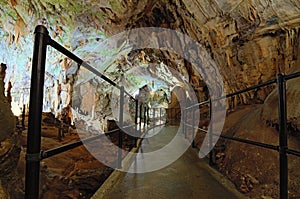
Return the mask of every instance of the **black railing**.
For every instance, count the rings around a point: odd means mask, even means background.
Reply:
[[[135,131],[140,137],[142,126],[142,119],[145,127],[147,122],[147,109],[139,105],[138,101],[125,90],[124,87],[117,84],[75,55],[50,38],[49,33],[44,26],[37,26],[35,30],[34,52],[33,53],[31,81],[28,128],[26,160],[25,193],[26,199],[35,199],[39,197],[39,186],[40,164],[41,160],[69,150],[77,147],[106,135],[118,133],[118,144],[119,148],[117,158],[118,162],[117,167],[121,169],[122,163],[122,140],[121,129],[129,128],[135,126]],[[300,152],[288,148],[287,141],[287,120],[286,97],[286,81],[300,76],[300,72],[289,75],[278,75],[277,78],[224,96],[195,104],[186,108],[178,114],[176,114],[179,118],[172,117],[172,111],[176,111],[176,109],[171,110],[171,116],[168,120],[183,120],[183,132],[186,138],[186,132],[188,127],[193,129],[192,134],[192,146],[195,147],[194,138],[195,137],[194,130],[199,130],[209,135],[209,142],[210,148],[212,148],[214,135],[223,138],[249,144],[277,151],[279,152],[280,166],[280,198],[284,199],[288,197],[288,164],[287,153],[299,157],[300,157]],[[74,61],[80,66],[85,68],[110,84],[120,90],[119,129],[115,130],[76,142],[45,151],[41,151],[41,124],[45,68],[46,52],[47,46],[51,46]],[[216,134],[213,130],[212,113],[212,103],[224,99],[238,95],[242,93],[248,92],[261,87],[270,85],[276,83],[278,86],[278,97],[279,101],[278,105],[279,115],[279,146],[277,146],[239,138]],[[194,121],[195,114],[195,110],[204,105],[209,105],[210,111],[210,124],[208,130],[199,128],[199,124],[189,124],[186,122],[189,110],[192,112],[192,121]],[[135,101],[135,108],[134,115],[135,125],[124,126],[123,117],[124,107],[124,98],[127,94],[131,99]],[[212,150],[209,154],[210,164],[214,163]],[[155,120],[158,109],[153,110],[153,120]],[[162,109],[160,109],[160,121],[162,121]],[[157,126],[165,124],[160,122]],[[156,127],[155,122],[151,127]],[[166,111],[165,115],[169,115]],[[165,118],[167,123],[168,118]]]
[[[26,162],[25,185],[25,198],[30,199],[37,199],[39,196],[39,186],[40,164],[40,160],[62,153],[80,146],[84,144],[95,140],[107,135],[118,133],[118,141],[117,164],[117,168],[122,168],[122,136],[123,130],[130,128],[134,128],[135,132],[135,146],[138,137],[141,137],[142,131],[141,124],[142,126],[142,118],[144,118],[144,125],[146,125],[146,114],[143,113],[146,111],[139,108],[139,102],[124,89],[124,87],[117,84],[78,57],[50,38],[48,30],[43,26],[37,26],[35,30],[34,50],[33,55],[30,94],[28,129],[27,142]],[[110,84],[120,90],[120,100],[118,128],[107,133],[101,134],[72,143],[68,144],[52,149],[45,151],[41,151],[41,120],[42,116],[43,94],[47,46],[51,46],[74,61],[80,66],[85,68]],[[125,126],[123,119],[124,109],[124,100],[126,94],[130,99],[134,101],[135,110],[134,113],[134,124]],[[140,118],[140,122],[138,123],[138,118]],[[161,114],[159,119],[162,119]],[[141,127],[138,129],[138,125]]]
[[[286,81],[295,78],[300,77],[300,72],[288,75],[279,74],[275,79],[265,82],[259,84],[236,92],[214,99],[195,104],[184,109],[183,113],[186,118],[187,112],[192,112],[192,118],[194,115],[193,111],[197,108],[199,108],[204,105],[208,105],[210,112],[209,116],[210,118],[210,122],[208,130],[199,128],[199,124],[189,124],[183,116],[183,125],[184,123],[183,131],[186,132],[188,127],[192,129],[192,138],[194,141],[194,130],[198,130],[204,132],[205,134],[209,134],[209,141],[210,149],[212,149],[212,140],[213,136],[248,144],[273,150],[278,151],[279,155],[280,173],[280,198],[284,199],[288,198],[288,160],[287,153],[295,156],[300,157],[300,152],[288,148],[287,137],[287,114],[286,87]],[[278,104],[279,138],[279,144],[278,146],[234,137],[214,133],[213,126],[213,120],[212,103],[224,99],[257,89],[258,88],[270,85],[275,83],[277,84],[278,94]],[[209,161],[210,165],[215,164],[213,150],[211,150],[209,154]],[[193,140],[193,147],[197,147]]]

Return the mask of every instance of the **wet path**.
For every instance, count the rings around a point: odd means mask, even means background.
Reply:
[[[145,199],[176,198],[180,199],[191,198],[220,199],[218,198],[226,199],[243,198],[233,187],[227,180],[211,168],[208,165],[204,160],[198,158],[197,151],[189,147],[183,155],[173,163],[166,167],[156,171],[145,173],[123,173],[122,178],[118,180],[119,182],[115,183],[110,190],[105,192],[105,194],[96,193],[93,199],[102,198],[108,198],[112,199],[117,198],[137,199],[141,198]],[[131,168],[137,167],[143,156],[142,152],[154,151],[162,147],[171,140],[177,132],[178,128],[176,127],[165,127],[155,136],[144,139],[140,148],[139,152],[131,166]],[[158,158],[152,161],[155,162],[160,161]]]

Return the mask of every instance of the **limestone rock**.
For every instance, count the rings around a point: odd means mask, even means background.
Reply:
[[[287,112],[287,116],[288,130],[292,132],[294,132],[299,131],[300,127],[300,121],[299,123],[300,113],[300,107],[298,99],[299,99],[300,91],[299,85],[300,81],[299,77],[294,79],[289,80],[286,82]],[[264,103],[264,109],[263,107],[262,117],[266,123],[273,126],[278,127],[278,90],[276,87],[269,95],[266,99]],[[287,73],[288,74],[294,73],[299,71],[298,67],[300,63],[300,59],[298,59],[295,63],[295,65],[288,70]],[[297,48],[299,49],[295,49],[296,53],[299,58],[300,52],[300,47]]]
[[[9,199],[10,197],[9,196],[3,187],[1,181],[0,182],[0,199]]]
[[[150,26],[168,28],[179,31],[189,36],[202,45],[217,64],[224,79],[226,91],[233,92],[273,78],[280,72],[285,72],[290,68],[294,66],[297,59],[296,50],[299,45],[299,7],[299,1],[279,0],[269,2],[262,0],[253,1],[249,0],[237,2],[233,0],[212,1],[184,0],[163,0],[155,2],[149,0],[137,1],[116,0],[112,1],[91,1],[66,3],[62,1],[33,1],[18,2],[11,5],[4,2],[0,4],[9,14],[1,17],[0,22],[7,32],[12,43],[27,34],[32,34],[34,28],[31,24],[43,23],[51,28],[51,37],[67,37],[72,38],[68,45],[72,44],[75,50],[80,45],[85,46],[96,45],[83,38],[74,37],[76,27],[84,28],[88,33],[90,27],[104,31],[110,36],[125,30]],[[176,55],[166,56],[166,53],[162,53],[169,65],[182,73],[189,80],[192,85],[196,82],[201,82],[208,77],[202,77],[186,62],[178,65],[178,61],[172,60]],[[229,100],[228,106],[232,108],[239,104],[246,104],[256,102],[263,102],[267,95],[271,92],[272,88],[266,88],[238,96]],[[61,75],[64,71],[69,69],[72,63],[65,59],[60,60],[62,64]],[[32,13],[45,12],[46,19],[41,19],[28,16],[39,16]],[[166,38],[166,41],[182,46],[180,41],[175,38]],[[201,56],[200,53],[190,48],[181,50]],[[146,55],[147,60],[153,57]],[[206,98],[203,94],[199,99]],[[57,79],[67,79],[56,76]],[[58,16],[52,13],[61,13]],[[62,24],[57,24],[58,20]]]
[[[287,98],[287,122],[289,126],[289,130],[294,131],[299,131],[300,129],[300,120],[299,122],[300,114],[300,106],[299,102],[300,90],[299,86],[300,80],[298,77],[297,79],[293,79],[288,81],[286,86],[287,90],[286,92]],[[278,125],[278,91],[276,88],[266,99],[264,104],[264,108],[262,114],[263,119],[269,124],[277,127]]]
[[[1,70],[0,79],[0,130],[1,128],[0,137],[0,142],[4,141],[6,139],[11,136],[14,132],[16,119],[15,118],[12,113],[11,108],[11,106],[7,99],[7,98],[4,94],[4,85],[5,73],[6,68],[5,64],[1,64],[0,72]]]

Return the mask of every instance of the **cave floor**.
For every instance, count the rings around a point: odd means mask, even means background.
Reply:
[[[94,199],[103,198],[156,198],[209,198],[213,199],[218,198],[228,199],[241,198],[247,198],[239,193],[231,183],[226,178],[209,166],[205,160],[199,158],[196,149],[189,147],[188,148],[181,157],[168,166],[152,172],[142,173],[135,173],[116,171],[114,171],[120,174],[117,180],[111,183],[111,187],[101,187],[92,198]],[[163,128],[157,135],[150,137],[144,139],[134,160],[130,167],[131,170],[137,169],[137,167],[144,166],[142,162],[143,157],[143,153],[158,150],[171,141],[178,130],[179,127],[169,126]],[[153,160],[153,164],[164,160],[158,158]]]

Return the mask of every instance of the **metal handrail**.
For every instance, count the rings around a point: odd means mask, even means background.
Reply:
[[[39,196],[39,186],[40,164],[41,160],[55,155],[75,148],[84,144],[100,138],[103,136],[119,132],[118,138],[118,144],[119,148],[117,157],[118,159],[118,168],[121,168],[122,154],[122,129],[129,128],[135,126],[135,131],[138,132],[137,122],[138,118],[138,100],[134,98],[131,94],[124,89],[124,86],[120,86],[87,63],[55,41],[52,40],[46,27],[40,25],[35,28],[34,50],[33,53],[31,78],[30,97],[27,143],[25,187],[25,199],[37,199]],[[74,61],[80,66],[82,66],[107,82],[120,90],[120,101],[119,128],[115,130],[79,141],[61,146],[56,148],[45,151],[41,151],[41,123],[43,100],[43,92],[45,72],[45,67],[47,47],[49,45]],[[126,94],[135,101],[135,125],[123,126],[124,100]]]
[[[61,153],[64,152],[68,151],[77,147],[82,146],[82,145],[93,141],[105,136],[111,135],[120,131],[120,129],[115,129],[108,132],[98,135],[91,137],[75,142],[63,145],[56,148],[47,150],[45,151],[41,151],[41,159],[43,159],[48,158]]]
[[[138,104],[137,100],[129,93],[125,91],[123,86],[120,86],[101,73],[55,41],[50,38],[48,30],[43,26],[37,26],[35,32],[34,49],[32,63],[30,99],[27,142],[26,163],[25,192],[26,199],[34,199],[39,197],[39,185],[40,161],[43,159],[79,146],[83,144],[83,141],[79,141],[56,148],[45,151],[41,151],[41,122],[43,99],[43,91],[45,71],[45,66],[47,46],[49,45],[62,53],[74,61],[80,66],[84,67],[104,80],[120,90],[120,112],[119,117],[120,129],[115,130],[111,133],[119,132],[118,168],[121,166],[122,148],[122,141],[121,130],[123,126],[123,115],[124,95],[127,95],[136,102],[135,121],[137,131]],[[202,129],[197,126],[197,130],[201,130],[210,135],[210,145],[212,145],[212,137],[216,136],[253,145],[275,150],[279,151],[280,161],[280,198],[285,199],[288,195],[288,189],[287,154],[295,155],[300,158],[300,152],[288,148],[287,141],[287,127],[286,98],[286,81],[300,76],[300,72],[288,75],[278,75],[277,78],[224,96],[195,104],[185,109],[183,116],[184,125],[190,125],[194,129],[194,125],[187,124],[185,121],[187,111],[195,107],[210,103],[210,117],[212,117],[211,106],[212,102],[227,98],[265,86],[275,83],[278,85],[279,111],[279,146],[276,146],[244,139],[221,135],[214,134],[212,128],[212,122],[208,131]],[[97,136],[85,139],[84,141],[87,142],[100,138],[106,134],[102,134]],[[212,160],[212,153],[210,153],[210,160]],[[140,109],[140,118],[142,116]],[[139,124],[141,126],[141,119]]]
[[[248,92],[252,90],[254,90],[261,87],[270,85],[277,82],[277,81],[276,77],[275,79],[264,82],[247,88],[240,90],[236,92],[225,95],[214,99],[208,100],[198,103],[192,105],[186,108],[186,110],[189,109],[193,108],[197,106],[201,106],[210,103],[210,101],[214,102],[215,101],[219,101],[219,100],[235,96],[243,93]],[[299,75],[300,77],[300,72]]]
[[[77,56],[68,50],[58,43],[52,39],[51,39],[49,35],[48,42],[49,42],[48,44],[74,61],[80,66],[82,66],[88,70],[112,85],[113,86],[119,89],[122,87],[120,86],[116,83],[103,74],[101,73],[89,64],[86,62],[85,62]],[[124,91],[130,98],[135,100],[135,99],[130,93],[125,90]]]
[[[298,151],[290,149],[286,149],[286,151],[287,153],[295,156],[300,157],[300,151]]]
[[[293,150],[288,148],[287,139],[287,125],[286,92],[286,81],[299,77],[300,77],[300,71],[292,74],[286,75],[280,74],[274,79],[240,90],[236,92],[225,95],[220,97],[195,104],[188,107],[184,110],[185,114],[191,109],[197,107],[210,103],[210,117],[212,122],[212,102],[231,97],[247,92],[251,91],[255,89],[277,83],[278,87],[278,97],[279,101],[278,105],[279,113],[279,146],[263,143],[245,139],[237,138],[235,137],[215,134],[212,129],[213,123],[211,122],[209,131],[202,129],[197,126],[188,123],[184,120],[183,122],[184,126],[184,132],[186,132],[186,127],[199,130],[204,132],[209,135],[211,140],[213,136],[217,136],[226,139],[248,144],[269,149],[278,151],[280,158],[280,199],[286,199],[288,196],[288,164],[287,153],[295,156],[300,157],[300,151]],[[212,150],[209,155],[210,163],[213,161]],[[194,141],[194,133],[192,138]],[[212,144],[210,140],[210,146]]]

